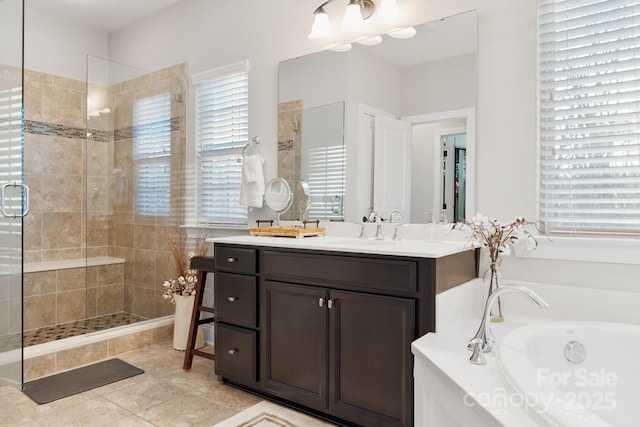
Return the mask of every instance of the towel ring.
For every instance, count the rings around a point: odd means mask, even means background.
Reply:
[[[260,144],[260,137],[258,136],[256,136],[251,139],[251,142],[248,143],[243,147],[242,152],[242,157],[245,158],[246,158],[246,151],[252,144],[252,142],[256,145]]]

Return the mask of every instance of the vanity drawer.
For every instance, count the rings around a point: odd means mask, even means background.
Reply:
[[[215,371],[216,375],[234,380],[246,382],[256,382],[258,378],[257,375],[257,332],[220,323],[216,323],[215,336],[215,342],[216,356]]]
[[[266,250],[262,254],[261,274],[268,279],[281,279],[290,281],[359,290],[407,292],[412,293],[417,292],[417,262],[412,260],[387,259],[344,255],[328,255],[297,253]]]
[[[215,269],[223,271],[241,273],[252,274],[256,274],[256,249],[230,246],[216,245],[215,244],[214,249]]]
[[[216,317],[218,321],[253,328],[257,327],[257,311],[256,304],[257,296],[256,277],[219,272],[216,273],[214,291],[215,295]]]

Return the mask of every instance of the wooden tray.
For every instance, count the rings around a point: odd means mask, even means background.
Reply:
[[[251,228],[249,229],[251,235],[260,236],[289,237],[299,238],[324,235],[325,231],[324,227],[316,228],[306,228],[290,226],[279,226],[277,227],[271,226]]]

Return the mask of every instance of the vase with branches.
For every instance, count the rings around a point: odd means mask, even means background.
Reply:
[[[186,296],[191,295],[195,295],[195,290],[198,280],[197,271],[190,269],[190,261],[193,256],[205,256],[208,252],[209,248],[209,244],[206,240],[207,236],[202,234],[193,238],[193,245],[189,245],[187,232],[183,229],[180,229],[178,239],[168,234],[167,238],[172,254],[174,262],[176,277],[164,281],[163,285],[165,289],[162,298],[175,304],[175,295],[181,295]]]
[[[190,240],[186,230],[180,229],[177,239],[171,235],[167,236],[173,258],[176,277],[163,281],[164,290],[162,298],[175,304],[173,348],[182,351],[186,350],[192,314],[194,309],[196,288],[198,281],[197,271],[190,268],[191,258],[195,256],[204,256],[208,253],[209,245],[206,241],[206,235],[200,234]],[[194,348],[200,348],[205,345],[202,329],[199,325]]]
[[[498,269],[502,262],[502,257],[510,254],[514,245],[519,244],[524,244],[528,250],[534,250],[537,246],[537,239],[527,230],[527,226],[533,226],[540,232],[539,222],[528,221],[523,217],[517,217],[509,222],[503,222],[495,218],[491,219],[479,213],[470,220],[466,220],[453,224],[452,229],[471,232],[469,237],[472,249],[485,247],[488,251],[490,266],[483,276],[483,280],[489,282],[487,300],[496,289],[500,286],[501,276]],[[491,321],[503,321],[502,305],[499,297],[497,303],[497,312],[492,313]]]

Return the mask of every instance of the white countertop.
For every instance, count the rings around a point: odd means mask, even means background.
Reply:
[[[225,237],[206,239],[210,242],[219,243],[299,249],[303,249],[344,252],[391,255],[428,258],[438,258],[471,249],[466,241],[431,241],[407,239],[398,241],[390,239],[380,240],[333,236],[323,236],[299,238],[281,237],[272,237],[243,235],[241,236]]]

